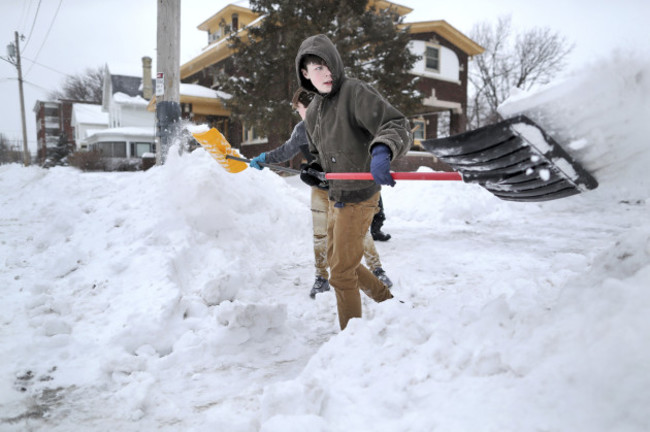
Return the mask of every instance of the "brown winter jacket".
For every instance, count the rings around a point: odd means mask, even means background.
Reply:
[[[300,70],[301,58],[309,53],[323,58],[332,73],[334,81],[331,92],[327,94],[317,94],[308,107],[305,123],[310,144],[310,151],[326,172],[370,172],[371,150],[374,145],[380,143],[387,145],[392,152],[392,160],[403,155],[409,150],[412,139],[407,118],[391,105],[371,86],[358,80],[346,77],[341,57],[333,43],[324,35],[317,35],[308,38],[302,43],[296,58],[296,71],[300,82],[305,89],[318,93],[310,81],[304,78]],[[329,181],[329,199],[340,202],[360,202],[366,200],[382,188],[373,181],[345,180]]]

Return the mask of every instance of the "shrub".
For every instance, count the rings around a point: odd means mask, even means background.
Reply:
[[[106,170],[106,166],[105,161],[99,150],[93,150],[89,151],[77,151],[68,156],[68,161],[70,165],[80,169],[83,171],[102,171]]]

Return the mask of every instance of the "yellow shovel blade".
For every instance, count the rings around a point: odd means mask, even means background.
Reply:
[[[205,132],[191,133],[194,137],[208,153],[210,153],[215,159],[221,165],[229,172],[233,173],[237,173],[242,171],[248,167],[247,163],[226,158],[228,155],[242,158],[235,148],[234,150],[224,136],[216,129],[213,128]]]

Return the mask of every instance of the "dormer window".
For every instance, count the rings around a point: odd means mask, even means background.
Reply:
[[[238,13],[237,15],[236,13],[232,15],[232,23],[231,27],[233,32],[239,31],[238,30]]]
[[[212,33],[208,32],[208,43],[211,43],[217,41],[221,38],[221,31],[219,30],[217,31]]]
[[[433,72],[440,72],[440,48],[437,46],[427,44],[425,50],[425,70]]]

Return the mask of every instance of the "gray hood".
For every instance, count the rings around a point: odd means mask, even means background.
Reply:
[[[343,62],[337,49],[330,39],[326,35],[320,34],[308,38],[303,41],[300,47],[295,61],[297,77],[302,87],[313,92],[318,93],[317,89],[313,86],[310,80],[304,78],[300,70],[300,64],[301,60],[304,56],[309,54],[318,56],[324,59],[332,74],[333,78],[333,86],[330,94],[334,94],[338,92],[345,77]]]

